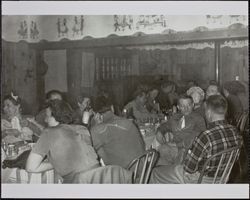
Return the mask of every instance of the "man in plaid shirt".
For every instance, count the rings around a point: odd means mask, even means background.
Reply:
[[[227,110],[227,103],[224,97],[220,95],[214,95],[209,97],[206,101],[205,105],[205,109],[206,119],[208,123],[208,129],[197,136],[194,141],[192,145],[188,151],[185,159],[183,164],[179,165],[159,166],[154,169],[151,176],[150,183],[197,183],[201,170],[205,162],[210,156],[215,154],[226,149],[237,146],[242,144],[242,139],[239,133],[235,127],[229,124],[225,121],[225,117]],[[219,163],[218,156],[209,163],[207,170],[203,179],[202,183],[211,183],[217,167]],[[227,164],[223,163],[223,167]],[[219,175],[220,176],[223,170],[222,170]]]

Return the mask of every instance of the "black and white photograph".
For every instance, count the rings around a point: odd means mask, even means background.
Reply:
[[[126,2],[87,2],[71,1],[67,2],[3,1],[2,26],[1,105],[1,175],[2,197],[9,198],[104,197],[168,198],[173,197],[187,197],[192,194],[200,198],[207,198],[202,191],[206,190],[206,195],[221,194],[227,193],[227,197],[235,197],[249,198],[248,144],[249,140],[249,51],[248,14],[247,1],[207,2],[207,6],[198,1],[182,2],[155,2],[150,1]]]

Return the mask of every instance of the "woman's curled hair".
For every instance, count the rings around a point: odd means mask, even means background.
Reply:
[[[54,117],[57,122],[64,124],[68,124],[72,123],[73,119],[73,111],[70,105],[66,102],[62,100],[54,99],[56,100],[50,100],[47,105],[47,107],[49,107],[51,111],[51,115]]]

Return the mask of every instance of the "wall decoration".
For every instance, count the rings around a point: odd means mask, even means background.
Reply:
[[[128,15],[124,15],[120,16],[118,15],[114,15],[114,30],[115,32],[118,31],[122,30],[123,31],[128,28],[130,30],[132,29],[133,21],[133,20],[132,16]]]
[[[82,14],[79,18],[78,20],[78,16],[75,16],[74,19],[74,24],[72,29],[73,33],[73,37],[76,35],[80,34],[83,35],[84,22],[84,18]]]
[[[229,15],[230,21],[229,23],[232,24],[233,23],[237,23],[241,21],[245,21],[246,20],[246,16],[242,15]]]
[[[25,40],[29,42],[45,41],[61,41],[61,39],[65,38],[69,40],[77,40],[85,38],[88,36],[94,38],[103,38],[110,35],[125,36],[138,36],[143,34],[167,34],[172,36],[170,37],[176,37],[176,32],[195,31],[202,31],[219,29],[223,28],[228,29],[231,24],[243,24],[244,26],[248,26],[248,15],[201,15],[197,16],[193,15],[28,15],[20,16],[14,15],[12,16],[4,16],[2,20],[2,39],[9,41],[15,41]]]
[[[115,33],[116,31],[135,30],[140,30],[147,29],[152,30],[157,27],[166,27],[166,19],[164,15],[142,15],[138,16],[124,15],[114,15],[114,29]]]
[[[228,25],[236,23],[241,23],[246,22],[246,15],[206,15],[207,24],[211,24],[224,25]]]
[[[162,27],[166,27],[166,19],[164,15],[140,15],[139,19],[136,24],[136,29],[140,29],[142,27],[144,28],[149,27],[147,28],[152,29],[158,26]]]
[[[228,41],[225,41],[221,46],[221,48],[225,47],[236,48],[240,48],[247,47],[248,45],[248,40],[232,40]]]
[[[207,20],[207,24],[216,23],[220,22],[218,23],[222,24],[222,21],[223,15],[206,15]]]
[[[19,37],[19,38],[23,39],[27,39],[28,37],[28,31],[27,24],[26,20],[22,21],[20,23],[20,28],[17,33],[18,33]]]
[[[31,39],[38,39],[39,32],[37,28],[37,23],[33,21],[31,21],[30,36]]]
[[[73,37],[73,38],[78,36],[82,36],[83,35],[84,23],[84,16],[82,15],[80,16],[73,16],[69,18],[69,17],[62,18],[58,18],[57,21],[57,34],[59,38],[62,37]]]
[[[67,24],[67,19],[65,18],[64,17],[62,21],[59,17],[58,19],[57,24],[58,37],[68,36],[68,29],[69,31]]]
[[[29,29],[29,33],[28,30],[28,26],[26,20],[24,20],[20,22],[20,27],[17,32],[19,36],[19,38],[24,39],[38,39],[39,33],[37,26],[37,23],[35,21],[31,21],[30,24]]]

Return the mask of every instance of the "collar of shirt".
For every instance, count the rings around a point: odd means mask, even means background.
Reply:
[[[219,121],[210,122],[208,125],[208,129],[210,129],[218,125],[222,125],[227,123],[227,121],[225,120],[217,120]]]
[[[115,116],[115,115],[112,111],[108,111],[104,114],[103,115],[103,122],[106,123],[113,120]]]

